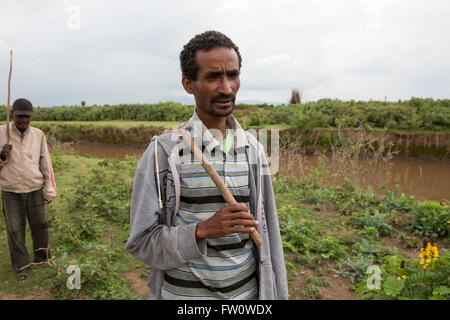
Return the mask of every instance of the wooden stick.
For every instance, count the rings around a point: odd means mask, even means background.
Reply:
[[[208,174],[215,184],[226,201],[229,205],[238,203],[233,196],[215,170],[211,164],[198,147],[195,143],[191,136],[186,130],[182,128],[178,128],[179,133],[181,133],[183,139],[186,144],[194,154],[195,157],[200,161],[202,166]],[[262,239],[256,228],[250,235],[252,239],[257,246],[262,246]]]
[[[7,100],[6,119],[6,127],[7,139],[7,143],[8,145],[10,141],[9,122],[10,104],[10,85],[11,81],[12,69],[13,51],[11,49],[10,51],[10,66],[8,82],[8,96]]]

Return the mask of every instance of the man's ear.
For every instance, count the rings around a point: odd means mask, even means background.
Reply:
[[[186,92],[190,94],[194,94],[195,93],[194,84],[193,86],[193,81],[187,78],[186,76],[182,76],[182,84]]]

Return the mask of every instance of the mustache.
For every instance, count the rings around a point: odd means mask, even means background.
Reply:
[[[226,95],[222,94],[218,94],[218,95],[212,97],[211,99],[211,103],[218,102],[218,101],[223,99],[232,100],[234,103],[236,96],[234,94]]]

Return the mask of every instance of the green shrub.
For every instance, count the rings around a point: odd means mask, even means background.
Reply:
[[[386,218],[390,215],[388,214],[383,214],[375,209],[370,211],[366,210],[363,214],[357,215],[353,215],[350,220],[352,227],[363,229],[364,228],[371,228],[376,231],[374,237],[378,240],[380,236],[390,236],[393,232],[392,226],[386,222]],[[369,230],[365,229],[370,232]]]
[[[388,257],[381,269],[381,273],[382,279],[380,288],[369,289],[367,286],[367,280],[358,283],[356,292],[366,294],[360,299],[387,299],[410,300],[414,299],[447,300],[450,296],[450,284],[448,274],[448,269],[450,265],[450,251],[443,249],[439,257],[426,269],[416,260],[402,259],[398,257]]]
[[[260,112],[253,112],[249,114],[248,118],[247,125],[252,126],[260,126],[269,123],[269,121],[268,117],[264,114]]]
[[[92,176],[88,177],[80,177],[74,193],[74,199],[73,204],[75,208],[81,209],[89,212],[90,214],[106,218],[111,221],[129,223],[129,209],[133,179],[136,163],[136,161],[130,160],[126,161],[108,160],[104,160],[98,163],[98,167],[92,170]]]
[[[450,212],[450,207],[442,205],[436,202],[432,201],[425,201],[417,206],[415,210],[415,215],[414,219],[411,224],[411,227],[417,231],[421,235],[428,237],[447,237],[449,234]]]

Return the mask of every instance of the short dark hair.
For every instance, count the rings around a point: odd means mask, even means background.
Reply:
[[[237,54],[239,62],[239,69],[241,68],[241,64],[242,60],[238,47],[232,42],[232,40],[225,35],[217,31],[207,31],[193,37],[183,48],[180,54],[180,60],[182,75],[186,76],[189,80],[196,80],[197,70],[198,72],[198,66],[195,59],[196,52],[199,50],[209,51],[210,50],[219,47],[234,49]]]

